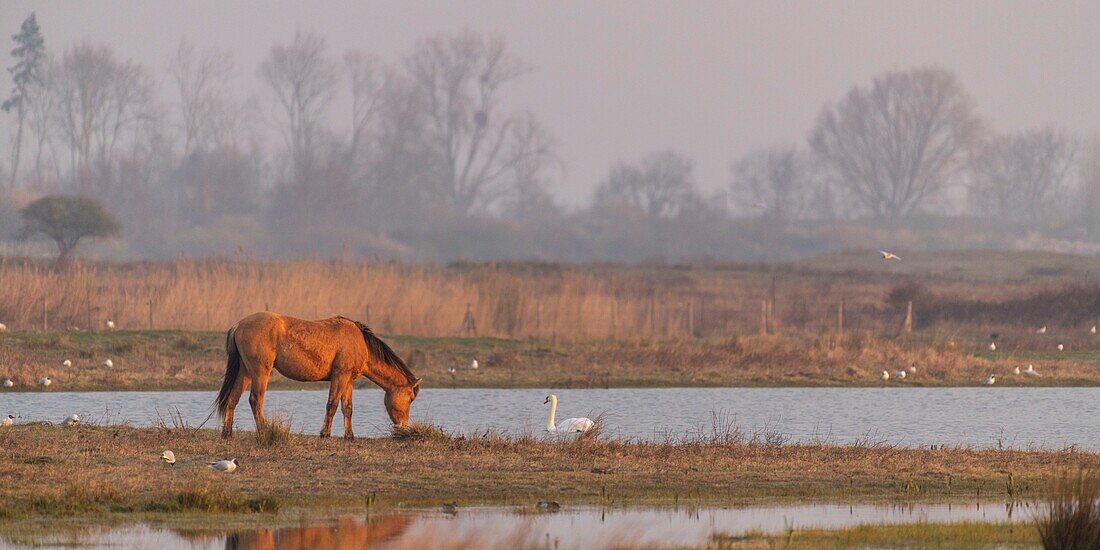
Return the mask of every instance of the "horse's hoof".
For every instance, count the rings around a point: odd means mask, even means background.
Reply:
[[[321,432],[319,437],[323,439],[326,438],[327,438],[331,435],[323,432]]]
[[[343,438],[347,441],[353,441],[355,438],[354,434],[345,434]]]

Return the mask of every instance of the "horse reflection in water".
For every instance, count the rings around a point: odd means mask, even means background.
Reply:
[[[247,549],[270,550],[283,550],[363,548],[395,540],[405,532],[414,520],[410,515],[389,515],[365,520],[354,518],[339,518],[328,525],[255,530],[232,534],[227,537],[225,545],[226,550]]]

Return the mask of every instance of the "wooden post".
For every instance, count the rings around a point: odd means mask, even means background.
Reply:
[[[760,334],[765,336],[768,332],[768,302],[765,298],[765,300],[761,300],[761,311]]]
[[[845,299],[842,297],[837,309],[837,329],[838,335],[843,336],[844,332],[844,321]]]
[[[542,308],[542,304],[541,300],[536,300],[536,309],[535,332],[535,336],[540,338],[541,334],[541,326]]]
[[[612,338],[616,339],[618,335],[618,328],[617,317],[618,303],[617,298],[612,298],[611,309],[611,328]]]
[[[903,335],[908,337],[912,331],[913,317],[913,305],[911,299],[907,304],[907,311],[903,325]]]
[[[370,322],[371,314],[371,307],[370,305],[366,305],[364,313],[364,324],[369,326]]]
[[[152,300],[149,300],[148,305],[148,327],[151,331],[153,328],[153,320],[154,304]]]
[[[687,314],[687,324],[688,332],[691,337],[695,337],[694,314],[693,300],[689,299],[687,303],[686,316]]]
[[[47,301],[45,297],[43,297],[43,332],[48,331],[48,306]]]
[[[650,303],[650,311],[649,320],[650,328],[649,332],[651,337],[656,336],[656,300],[655,296],[651,296]]]

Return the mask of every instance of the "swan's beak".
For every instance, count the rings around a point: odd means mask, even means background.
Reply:
[[[550,402],[550,397],[548,397],[544,400],[544,404],[546,404]]]

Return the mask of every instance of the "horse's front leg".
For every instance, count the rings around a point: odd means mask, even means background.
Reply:
[[[351,420],[352,416],[352,403],[353,385],[350,379],[343,384],[341,407],[344,418],[344,439],[353,441],[354,437]]]
[[[341,391],[341,381],[339,377],[333,377],[330,383],[330,389],[327,402],[325,416],[319,437],[326,438],[331,435],[332,422],[337,409],[340,403]]]

